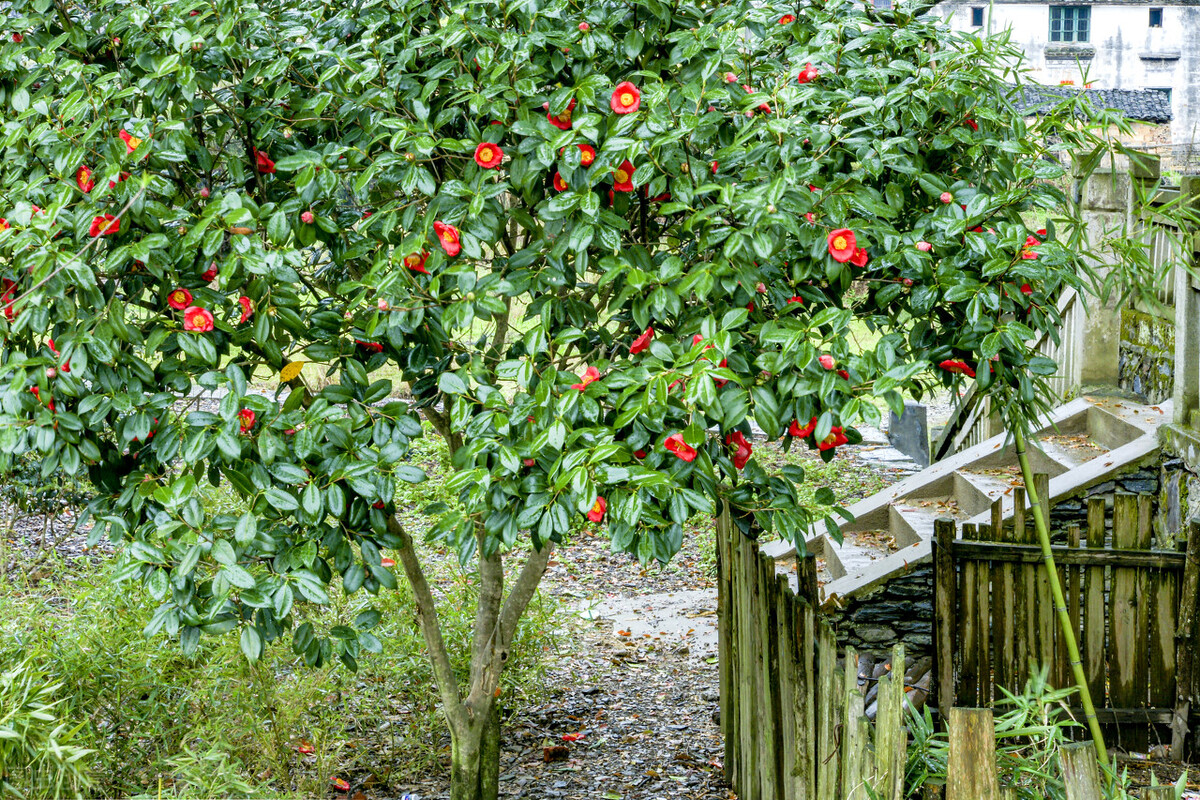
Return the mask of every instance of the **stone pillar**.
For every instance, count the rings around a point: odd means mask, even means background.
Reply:
[[[1200,428],[1195,419],[1200,402],[1200,286],[1184,269],[1176,269],[1174,293],[1175,305],[1175,350],[1173,403],[1174,422]],[[1189,204],[1194,208],[1200,206],[1200,175],[1187,175],[1181,179],[1181,195],[1193,198]],[[1197,262],[1197,252],[1200,248],[1200,240],[1193,236],[1183,235],[1184,257],[1190,259],[1194,266]]]

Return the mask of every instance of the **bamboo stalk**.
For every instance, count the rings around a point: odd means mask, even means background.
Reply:
[[[1065,639],[1073,675],[1100,764],[1104,769],[1107,781],[1111,775],[1110,765],[1102,732],[1096,714],[1062,588],[1059,579],[1050,540],[1047,508],[1043,506],[1035,488],[1034,477],[1026,450],[1024,433],[1018,426],[1014,426],[1015,446],[1036,528],[1044,556],[1044,564],[1061,630]]]

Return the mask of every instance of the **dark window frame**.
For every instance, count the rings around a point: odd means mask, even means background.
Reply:
[[[984,24],[984,16],[985,8],[981,6],[977,6],[975,7],[971,7],[971,23],[972,27],[982,27]]]
[[[1090,5],[1051,5],[1049,9],[1050,13],[1050,21],[1049,40],[1053,43],[1088,43],[1090,39]]]
[[[1154,28],[1163,28],[1163,15],[1164,9],[1160,7],[1153,7],[1149,9],[1149,27]]]

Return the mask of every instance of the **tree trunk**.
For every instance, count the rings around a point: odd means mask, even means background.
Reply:
[[[475,723],[464,726],[451,726],[452,753],[451,772],[451,800],[498,800],[499,759],[499,708],[492,702],[490,711]]]

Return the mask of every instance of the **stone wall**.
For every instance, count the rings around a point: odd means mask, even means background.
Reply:
[[[1125,307],[1121,312],[1121,331],[1119,349],[1119,386],[1144,398],[1151,403],[1160,403],[1172,397],[1174,382],[1174,360],[1175,330],[1173,321]]]
[[[896,643],[904,642],[907,654],[920,658],[933,655],[933,597],[934,575],[932,563],[926,562],[859,596],[849,597],[845,608],[826,610],[826,618],[833,624],[841,649],[850,644],[859,651],[885,657]],[[1160,513],[1161,499],[1169,493],[1165,487],[1177,478],[1165,479],[1167,462],[1157,462],[1132,468],[1110,480],[1087,489],[1082,495],[1058,502],[1050,511],[1051,539],[1055,544],[1066,544],[1068,527],[1076,524],[1086,533],[1087,502],[1090,497],[1101,496],[1106,499],[1106,521],[1111,532],[1113,499],[1115,493],[1150,494],[1155,497],[1156,532],[1162,532],[1164,515]],[[1185,497],[1195,497],[1200,503],[1200,475],[1188,473],[1183,480]],[[1172,475],[1181,475],[1181,471],[1173,467]],[[1164,543],[1156,536],[1156,546]]]

